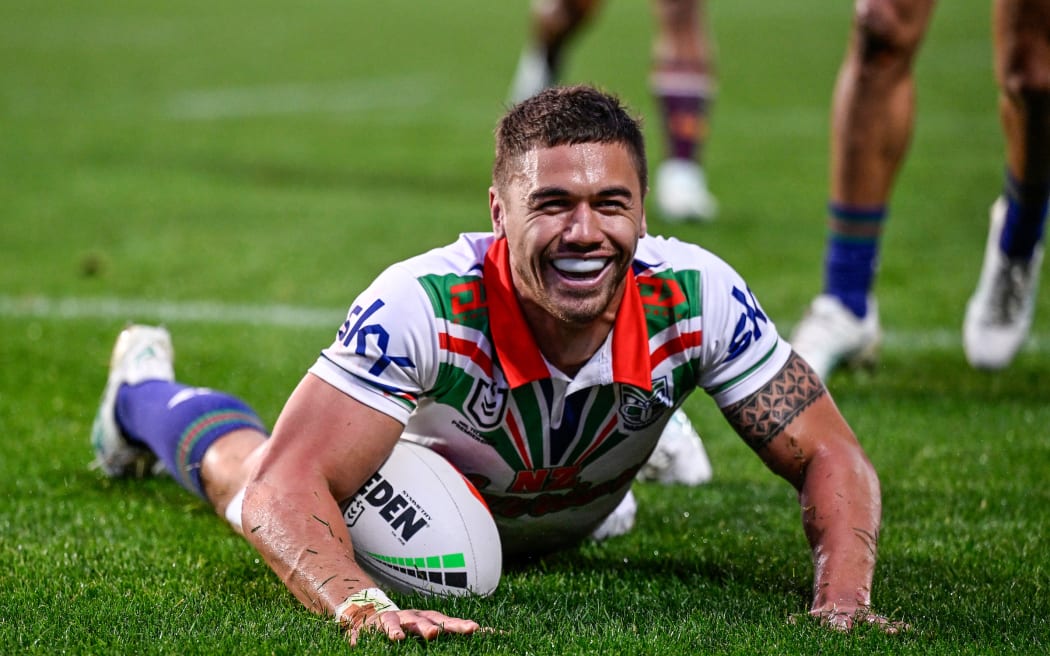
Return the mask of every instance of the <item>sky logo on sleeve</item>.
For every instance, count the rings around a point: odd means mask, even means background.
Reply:
[[[761,340],[763,326],[768,324],[768,319],[759,306],[757,301],[749,288],[743,291],[734,286],[731,296],[744,307],[734,328],[734,333],[729,345],[729,352],[725,362],[731,361],[739,357],[752,343]]]
[[[385,305],[382,300],[377,299],[365,310],[359,305],[355,305],[351,310],[348,318],[344,323],[337,336],[344,346],[349,347],[356,337],[356,343],[355,354],[363,356],[367,355],[368,341],[368,336],[374,336],[374,342],[381,355],[376,359],[369,371],[370,375],[379,376],[391,364],[403,367],[415,367],[414,363],[406,356],[394,356],[388,355],[389,334],[383,326],[378,322],[365,325],[365,321]],[[355,316],[357,321],[351,326],[351,322]]]

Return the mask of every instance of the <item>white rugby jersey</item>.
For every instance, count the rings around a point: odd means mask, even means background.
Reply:
[[[355,399],[406,424],[406,438],[427,445],[444,456],[474,483],[492,509],[507,554],[539,553],[584,539],[617,505],[653,449],[670,415],[695,388],[703,388],[722,408],[758,390],[780,370],[791,352],[740,276],[722,260],[698,246],[670,238],[646,237],[640,239],[621,308],[607,341],[573,378],[547,363],[528,329],[511,283],[506,241],[487,233],[469,233],[450,244],[390,266],[355,301],[333,344],[324,350],[309,371]]]

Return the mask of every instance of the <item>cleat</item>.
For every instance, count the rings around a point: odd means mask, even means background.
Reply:
[[[1006,201],[1000,198],[992,205],[989,230],[981,273],[975,292],[968,301],[963,328],[963,342],[965,354],[970,365],[977,369],[999,370],[1009,365],[1027,338],[1032,322],[1044,248],[1041,244],[1037,246],[1030,261],[1007,257],[999,248],[999,240],[1006,212]]]
[[[651,481],[666,484],[681,484],[694,486],[709,482],[712,477],[712,468],[701,439],[683,410],[678,409],[672,415],[670,420],[664,429],[653,452],[636,477],[639,481]]]
[[[101,469],[110,477],[143,477],[155,471],[156,458],[147,448],[130,442],[117,425],[115,407],[119,388],[125,384],[134,384],[149,380],[174,380],[173,364],[174,354],[169,332],[164,328],[139,325],[130,325],[121,332],[112,352],[108,379],[92,428],[91,441],[96,457],[92,466]]]
[[[873,366],[877,360],[878,352],[882,337],[877,305],[874,298],[869,297],[869,309],[865,318],[859,318],[832,295],[823,294],[816,297],[800,322],[795,328],[790,341],[795,351],[812,367],[822,380],[826,380],[833,370],[843,364],[850,367]]]
[[[706,222],[714,219],[718,211],[718,203],[708,189],[705,175],[701,166],[690,160],[673,158],[664,161],[657,169],[655,181],[655,198],[658,210],[663,218],[670,222],[697,221]]]
[[[555,76],[548,64],[546,52],[542,47],[533,46],[525,49],[521,53],[511,87],[509,98],[513,104],[520,103],[554,84]]]
[[[591,540],[600,541],[626,534],[633,529],[637,508],[637,503],[632,491],[628,490],[627,494],[611,514],[606,517],[603,521],[591,534]]]

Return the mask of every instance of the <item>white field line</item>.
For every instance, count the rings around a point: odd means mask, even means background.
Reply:
[[[325,308],[275,304],[264,305],[232,304],[208,301],[174,301],[96,297],[90,298],[30,296],[18,297],[0,294],[0,318],[77,319],[91,319],[145,322],[235,324],[277,327],[329,327],[336,330],[344,319],[348,308]],[[901,331],[888,329],[884,338],[884,347],[895,351],[910,352],[961,350],[961,325],[959,330],[938,329]],[[1024,350],[1038,352],[1050,352],[1050,334],[1032,333]],[[783,335],[790,334],[790,325],[778,327]]]
[[[424,75],[370,78],[332,84],[291,84],[248,87],[227,87],[208,89],[186,90],[168,100],[165,114],[171,118],[190,120],[208,120],[260,116],[317,113],[351,113],[413,109],[423,106],[433,99],[436,82]]]
[[[0,294],[0,317],[9,318],[70,319],[91,319],[133,321],[137,322],[239,324],[286,327],[314,327],[331,326],[334,331],[344,320],[347,309],[307,307],[278,304],[268,305],[229,304],[206,301],[173,301],[98,297],[86,298],[54,298],[39,296],[15,297]]]

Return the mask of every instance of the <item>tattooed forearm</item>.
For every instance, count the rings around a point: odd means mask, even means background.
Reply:
[[[722,409],[723,414],[738,433],[755,451],[760,450],[784,430],[800,412],[826,393],[826,389],[816,374],[802,358],[792,352],[786,364],[766,386],[739,402]]]

